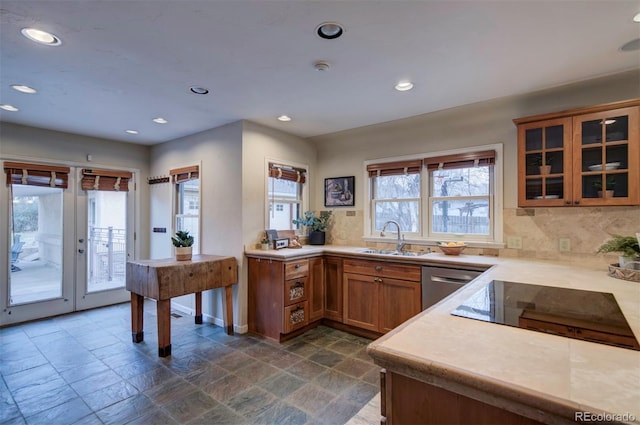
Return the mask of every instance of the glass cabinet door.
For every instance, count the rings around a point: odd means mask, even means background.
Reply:
[[[638,123],[638,108],[625,108],[615,110],[579,116],[574,119],[574,131],[576,136],[574,149],[575,163],[580,169],[576,171],[576,178],[574,182],[574,202],[590,205],[628,204],[632,200],[637,197],[638,173],[638,145],[637,141]]]
[[[571,163],[570,159],[571,147],[571,118],[564,118],[526,124],[519,126],[519,149],[521,153],[519,157],[519,169],[524,171],[524,176],[520,177],[519,204],[524,205],[557,205],[562,204],[571,197]]]

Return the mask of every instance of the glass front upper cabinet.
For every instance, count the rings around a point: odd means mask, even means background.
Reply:
[[[518,207],[633,205],[640,205],[640,126],[639,121],[640,99],[561,112],[556,114],[547,114],[513,120],[518,127]]]
[[[640,162],[638,150],[638,107],[619,109],[588,114],[574,117],[575,144],[573,153],[579,168],[576,172],[576,180],[574,184],[574,201],[587,205],[626,205],[638,202],[639,172]]]
[[[571,174],[566,172],[572,166],[569,160],[571,153],[571,135],[572,130],[570,117],[526,124],[519,126],[519,176],[519,205],[536,205],[543,204],[558,205],[564,203],[565,197],[570,196],[571,184]]]

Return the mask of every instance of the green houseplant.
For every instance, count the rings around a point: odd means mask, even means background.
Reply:
[[[179,230],[171,239],[173,244],[176,248],[176,260],[181,261],[190,260],[192,257],[192,248],[194,241],[194,237],[189,235],[188,231]]]
[[[600,246],[597,251],[599,253],[608,253],[612,252],[621,254],[619,261],[620,267],[623,267],[627,262],[636,260],[636,258],[640,257],[640,245],[638,239],[633,236],[611,235],[612,238]]]
[[[312,245],[325,245],[326,234],[325,232],[330,220],[333,211],[322,211],[319,216],[312,211],[305,211],[303,217],[295,219],[292,222],[297,225],[307,227],[309,231],[309,243]]]
[[[603,192],[603,187],[602,180],[598,180],[592,183],[594,188],[598,193],[598,197],[609,197],[613,196],[614,191],[616,182],[614,176],[607,176],[605,180],[605,187]]]

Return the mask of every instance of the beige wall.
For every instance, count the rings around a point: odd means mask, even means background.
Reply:
[[[167,175],[170,168],[201,164],[201,252],[208,254],[236,256],[240,267],[239,284],[233,287],[234,324],[239,332],[247,331],[247,272],[243,254],[245,246],[255,245],[265,228],[265,218],[266,158],[315,165],[315,148],[312,144],[294,136],[250,122],[240,121],[234,123],[158,145],[151,149],[151,175]],[[169,233],[172,228],[172,183],[152,185],[150,192],[151,211],[149,227],[166,227]],[[205,293],[203,297],[203,313],[222,325],[222,289]],[[151,233],[151,258],[162,258],[172,256],[169,234]],[[181,308],[194,310],[194,296],[190,295],[172,300]]]
[[[519,117],[640,97],[640,70],[524,95],[502,98],[404,119],[312,138],[318,149],[318,172],[314,181],[315,193],[314,204],[319,210],[323,204],[323,182],[326,177],[356,175],[356,194],[355,217],[346,217],[346,209],[338,209],[331,237],[337,242],[347,244],[361,243],[364,204],[367,191],[363,177],[365,160],[431,152],[496,143],[504,144],[504,192],[505,236],[523,236],[523,250],[503,250],[500,255],[552,257],[558,254],[557,239],[566,236],[572,238],[572,252],[563,256],[570,261],[580,261],[586,256],[593,258],[595,249],[607,236],[607,232],[634,233],[640,229],[640,208],[562,208],[536,212],[536,217],[516,215],[517,197],[517,130],[511,119]],[[610,260],[601,256],[595,257],[605,262]]]

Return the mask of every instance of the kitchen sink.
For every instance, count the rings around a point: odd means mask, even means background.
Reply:
[[[426,252],[418,251],[405,251],[387,250],[367,249],[357,250],[358,253],[369,254],[387,255],[402,256],[409,256],[416,257],[425,255],[430,253],[430,251]]]

